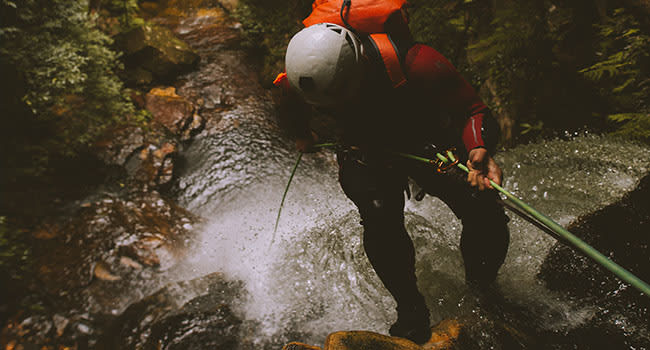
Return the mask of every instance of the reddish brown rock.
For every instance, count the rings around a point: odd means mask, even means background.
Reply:
[[[461,325],[458,321],[449,319],[442,321],[432,328],[432,335],[429,341],[423,345],[419,345],[409,340],[402,338],[389,336],[367,331],[343,331],[332,333],[328,335],[322,350],[356,350],[360,349],[383,350],[452,350],[457,348],[456,343],[460,333]],[[283,350],[321,350],[319,346],[314,346],[298,342],[291,342],[283,347]]]
[[[133,192],[121,198],[108,195],[79,203],[79,207],[74,214],[50,225],[60,233],[50,239],[42,240],[34,248],[34,263],[43,292],[53,296],[76,293],[95,282],[102,283],[102,289],[106,289],[105,283],[109,282],[119,289],[119,283],[127,283],[131,272],[143,269],[154,269],[158,271],[172,267],[186,252],[185,239],[190,233],[197,219],[188,212],[154,191],[150,192]]]
[[[106,263],[102,262],[98,262],[95,266],[93,270],[93,275],[97,278],[101,280],[108,281],[116,281],[121,279],[121,277],[119,276],[114,275],[110,270],[110,268]]]
[[[351,350],[362,349],[385,350],[421,350],[422,347],[406,339],[389,336],[367,331],[344,331],[330,334],[325,340],[324,350]]]
[[[154,88],[146,95],[145,102],[146,107],[151,113],[155,121],[163,125],[173,133],[180,133],[186,126],[193,116],[194,108],[191,102],[182,97],[177,95],[174,87],[168,87],[166,88]]]

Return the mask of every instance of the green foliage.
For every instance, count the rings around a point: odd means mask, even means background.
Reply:
[[[533,132],[539,132],[543,129],[544,125],[543,121],[537,121],[535,124],[525,123],[520,124],[521,129],[522,127],[521,134],[524,135]]]
[[[30,255],[30,251],[26,244],[22,243],[22,237],[20,237],[20,232],[12,231],[8,226],[6,217],[0,215],[0,269],[2,277],[8,277],[15,280],[22,278],[23,273],[27,268]]]
[[[467,41],[467,36],[471,23],[466,20],[466,14],[467,6],[449,6],[451,1],[441,0],[430,1],[422,0],[415,0],[410,2],[412,6],[409,10],[409,25],[416,41],[425,43],[435,48],[449,59],[457,66],[465,61],[465,45]]]
[[[589,66],[579,71],[584,76],[597,84],[601,96],[608,101],[613,112],[607,118],[617,124],[616,134],[638,139],[650,143],[650,50],[650,36],[642,31],[640,23],[623,9],[619,8],[603,23],[596,26],[599,30],[598,56],[602,58]]]
[[[126,31],[132,28],[144,25],[144,19],[139,16],[139,9],[138,0],[108,0],[104,6],[110,11],[110,13],[119,18],[120,21],[121,31]]]
[[[89,15],[87,2],[82,0],[26,0],[15,3],[3,0],[4,21],[0,24],[0,62],[5,71],[15,73],[4,81],[2,101],[7,108],[6,121],[2,142],[11,146],[14,151],[11,155],[5,155],[2,166],[11,170],[10,177],[37,176],[45,172],[53,159],[73,156],[90,145],[96,137],[109,127],[126,122],[128,116],[134,113],[134,106],[124,94],[121,82],[115,74],[121,69],[117,54],[109,48],[113,41],[95,27],[93,18]]]
[[[553,39],[549,36],[544,17],[540,14],[538,1],[527,2],[515,1],[510,6],[496,10],[495,15],[490,24],[487,35],[483,34],[479,39],[468,46],[468,53],[471,62],[477,65],[480,70],[484,72],[485,77],[494,81],[496,85],[500,99],[509,104],[516,104],[524,99],[522,94],[535,93],[529,90],[538,81],[542,80],[552,65],[553,59],[550,54],[550,41]]]
[[[648,74],[648,38],[647,21],[642,14],[608,8],[613,2],[561,2],[550,0],[508,0],[496,2],[465,0],[410,0],[410,28],[416,40],[430,45],[447,57],[481,94],[504,124],[515,126],[507,132],[514,138],[506,141],[511,145],[541,136],[551,136],[586,128],[595,131],[608,130],[611,124],[617,125],[617,134],[646,139],[650,85]],[[312,0],[241,0],[236,14],[245,31],[244,47],[249,48],[263,63],[263,81],[269,83],[282,67],[284,51],[291,35],[301,28],[300,21],[309,13]],[[602,16],[606,12],[612,16]]]
[[[650,144],[650,114],[646,113],[623,113],[621,114],[613,114],[608,116],[609,120],[619,123],[617,130],[612,134],[624,137],[643,141]]]

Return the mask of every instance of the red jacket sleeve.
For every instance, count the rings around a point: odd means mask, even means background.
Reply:
[[[412,84],[433,102],[432,107],[450,113],[454,119],[454,123],[462,129],[462,140],[468,152],[477,147],[486,147],[482,135],[484,127],[483,119],[488,111],[487,107],[481,100],[476,92],[466,80],[462,77],[451,63],[441,54],[431,47],[421,44],[416,44],[409,51],[407,55],[405,65],[410,84]]]

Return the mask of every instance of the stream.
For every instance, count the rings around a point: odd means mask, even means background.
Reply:
[[[330,150],[304,156],[289,190],[276,233],[274,227],[282,195],[298,153],[277,125],[271,93],[261,88],[246,56],[234,47],[239,29],[217,9],[208,9],[173,21],[161,19],[201,54],[199,69],[183,76],[175,85],[177,93],[201,105],[200,113],[211,118],[204,129],[179,151],[183,165],[171,190],[178,204],[203,220],[185,244],[185,253],[170,266],[143,279],[110,310],[99,308],[87,310],[96,327],[94,333],[76,332],[90,339],[79,348],[120,349],[279,349],[291,340],[321,346],[329,333],[341,330],[367,330],[385,334],[396,317],[395,304],[374,273],[362,250],[360,215],[338,186],[336,159]],[[511,243],[505,263],[499,273],[497,294],[486,301],[465,286],[459,247],[461,224],[441,200],[427,196],[421,201],[406,201],[406,224],[416,246],[418,283],[431,311],[432,324],[453,318],[463,326],[458,349],[650,349],[650,313],[647,298],[561,245],[555,239],[510,212]],[[597,243],[624,236],[619,232],[593,232],[594,219],[623,223],[616,226],[637,236],[626,237],[635,249],[622,248],[608,255],[635,264],[638,275],[650,279],[648,242],[650,147],[602,136],[583,134],[516,147],[498,154],[495,159],[504,169],[504,188],[601,249],[609,248]],[[92,289],[79,304],[81,309],[95,302]],[[615,214],[606,209],[621,202]],[[640,195],[627,196],[633,190]]]
[[[364,329],[386,334],[395,317],[394,303],[370,267],[361,245],[361,228],[356,210],[339,188],[334,155],[327,151],[305,156],[290,187],[277,232],[273,231],[281,197],[297,154],[290,141],[278,134],[272,103],[266,93],[244,96],[246,102],[222,114],[219,133],[202,132],[183,153],[188,165],[179,176],[176,195],[181,205],[207,220],[189,255],[170,276],[174,280],[199,279],[214,272],[223,273],[228,280],[241,282],[240,290],[233,294],[232,308],[242,322],[237,331],[247,335],[239,338],[238,346],[276,348],[293,339],[320,346],[328,333],[338,330]],[[625,303],[606,312],[598,299],[579,299],[566,292],[549,289],[540,277],[540,270],[556,244],[556,240],[515,215],[510,213],[511,246],[506,261],[499,275],[500,304],[495,308],[485,307],[465,286],[459,249],[460,223],[441,201],[427,196],[422,202],[406,201],[406,224],[416,246],[418,279],[432,312],[432,323],[447,319],[461,319],[467,323],[467,348],[534,348],[540,344],[547,348],[573,348],[574,344],[602,344],[600,337],[579,340],[586,332],[571,332],[577,329],[623,334],[620,347],[647,348],[650,343],[647,303],[638,293],[631,297],[643,311],[625,315]],[[593,135],[577,135],[568,138],[520,146],[495,157],[504,168],[504,187],[565,226],[623,198],[624,194],[633,190],[650,169],[650,148]],[[229,74],[204,70],[197,71],[179,90],[189,95],[202,94],[215,89],[202,87],[201,92],[196,91],[200,77]],[[641,233],[638,239],[645,240],[645,254],[636,258],[648,261],[647,238]],[[219,58],[219,62],[234,62],[227,58]],[[215,57],[228,54],[218,50]]]

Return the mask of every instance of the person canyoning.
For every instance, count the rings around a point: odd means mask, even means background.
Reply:
[[[285,70],[274,82],[279,88],[279,115],[295,139],[297,148],[302,152],[312,151],[317,138],[308,125],[317,112],[329,114],[336,122],[340,184],[345,194],[358,208],[363,228],[363,247],[370,262],[380,279],[397,303],[397,321],[389,328],[389,333],[422,344],[431,337],[429,309],[417,286],[414,247],[404,223],[405,190],[409,194],[409,177],[428,194],[442,199],[461,221],[463,226],[460,247],[464,263],[466,281],[472,288],[485,289],[492,285],[505,258],[509,243],[508,219],[489,180],[501,185],[502,171],[492,157],[496,148],[498,128],[488,109],[471,86],[445,57],[429,46],[414,42],[408,28],[404,0],[387,1],[381,4],[367,0],[316,0],[312,13],[304,22],[306,27],[292,37],[286,51]],[[430,166],[396,156],[395,151],[431,157],[436,151],[455,147],[457,156],[468,165],[469,173],[466,179],[435,172]]]

